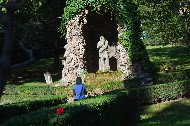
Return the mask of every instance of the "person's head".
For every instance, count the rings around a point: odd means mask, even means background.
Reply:
[[[81,77],[77,77],[76,80],[76,84],[81,84],[82,82],[82,81]]]

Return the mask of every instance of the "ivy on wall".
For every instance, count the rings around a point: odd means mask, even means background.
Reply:
[[[121,26],[125,29],[121,36],[118,38],[120,43],[122,44],[127,52],[132,63],[137,63],[138,61],[141,65],[143,70],[147,71],[148,67],[146,62],[150,63],[145,47],[141,39],[139,38],[141,37],[140,20],[137,9],[137,5],[132,2],[132,0],[67,0],[66,5],[64,9],[64,13],[62,16],[62,21],[59,30],[64,36],[66,32],[66,26],[68,22],[69,21],[77,14],[83,10],[83,9],[92,8],[92,10],[98,12],[103,9],[103,11],[108,12],[110,12],[116,14],[116,18],[118,23],[118,25],[123,25]]]

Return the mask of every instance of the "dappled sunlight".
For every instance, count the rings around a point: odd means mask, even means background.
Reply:
[[[53,66],[53,58],[46,58],[48,59],[44,59],[33,61],[32,63],[25,65],[24,66],[12,69],[12,71],[10,79],[8,80],[8,84],[12,83],[13,84],[20,85],[24,85],[25,83],[29,83],[28,85],[32,84],[33,83],[37,83],[41,84],[44,83],[45,85],[46,81],[45,83],[44,73],[48,71],[52,74],[53,81],[56,83],[61,79],[61,72],[62,68],[56,69]]]
[[[166,46],[146,46],[148,54],[149,54],[150,61],[151,61],[155,64],[156,72],[159,74],[173,72],[178,72],[190,69],[190,63],[189,65],[190,59],[190,57],[188,48],[184,46],[174,46],[168,45]]]
[[[161,112],[171,104],[164,105],[163,107],[162,103],[159,104],[151,105],[147,107],[143,108],[146,109],[142,112],[145,113],[141,115],[141,120],[152,118],[152,117]]]
[[[165,59],[169,60],[173,60],[175,59],[176,61],[187,60],[190,58],[190,56],[187,52],[188,52],[188,48],[183,46],[161,46],[163,47],[157,46],[147,46],[147,50],[150,58],[152,61],[156,61],[156,59],[160,60]],[[188,56],[189,58],[187,58]]]
[[[174,102],[170,102],[162,103],[154,105],[149,106],[143,110],[141,116],[141,120],[139,124],[139,126],[140,126],[159,125],[160,126],[168,125],[169,124],[173,126],[185,126],[190,125],[190,99],[185,99],[178,101]]]

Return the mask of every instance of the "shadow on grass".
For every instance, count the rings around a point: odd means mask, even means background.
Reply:
[[[167,47],[162,47],[147,49],[149,56],[152,60],[156,60],[156,64],[159,64],[163,62],[163,61],[174,60],[175,60],[174,64],[178,65],[182,65],[190,62],[189,61],[188,59],[190,59],[189,50],[187,47],[181,46],[175,46],[171,47],[165,46]]]
[[[61,75],[62,67],[58,68],[57,69],[53,68],[53,59],[42,59],[44,60],[35,61],[32,63],[12,69],[11,77],[10,78],[8,82],[16,85],[21,85],[25,83],[35,83],[33,82],[45,83],[44,73],[48,71],[49,72],[52,74],[53,81],[59,81],[57,80],[61,79]]]
[[[183,56],[189,56],[188,51],[189,53],[189,49],[187,47],[179,46],[175,46],[171,47],[161,47],[149,49],[147,49],[150,57],[158,56],[161,57],[166,57],[177,58],[175,57],[179,58]]]
[[[175,102],[163,103],[152,106],[145,109],[143,109],[143,115],[141,115],[142,118],[139,124],[139,126],[175,126],[189,126],[190,124],[190,101],[189,99],[187,100],[183,100]]]

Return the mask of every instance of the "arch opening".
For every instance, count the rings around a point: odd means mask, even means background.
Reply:
[[[102,56],[102,58],[104,61],[105,63],[106,59],[108,63],[106,63],[102,66],[105,67],[105,71],[107,69],[113,70],[117,70],[117,62],[116,57],[114,61],[113,59],[115,58],[110,55],[109,54],[111,54],[108,48],[113,47],[118,41],[118,35],[116,18],[113,14],[109,13],[102,13],[100,14],[93,11],[89,11],[88,15],[86,17],[87,23],[83,26],[82,31],[86,45],[85,48],[84,61],[85,59],[85,67],[86,71],[90,73],[94,73],[101,69],[101,65],[100,60],[101,59],[100,52],[100,48],[98,48],[98,44],[100,40],[101,36],[103,36],[106,42],[107,41],[108,42],[108,46],[106,47],[108,51],[108,56],[105,60],[105,57]],[[111,57],[111,61],[110,59]]]

